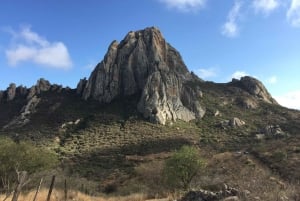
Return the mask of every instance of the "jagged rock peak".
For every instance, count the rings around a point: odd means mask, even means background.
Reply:
[[[248,76],[245,76],[240,79],[241,80],[233,79],[231,83],[240,88],[241,88],[246,91],[250,94],[257,98],[261,99],[266,102],[269,103],[274,104],[278,104],[276,101],[270,94],[265,87],[262,82],[252,77]]]
[[[182,60],[181,56],[171,45],[167,43],[158,29],[154,27],[150,27],[143,30],[135,31],[130,31],[120,43],[113,41],[110,45],[104,59],[95,68],[88,80],[81,80],[78,85],[77,92],[86,100],[91,98],[103,103],[109,103],[115,99],[136,94],[140,95],[140,99],[137,108],[145,117],[157,122],[164,124],[168,120],[172,120],[181,119],[186,121],[204,116],[204,111],[200,105],[200,99],[202,94],[199,88],[187,84],[187,83],[201,81],[200,79],[190,73]]]
[[[29,88],[29,89],[24,86],[21,85],[17,87],[15,83],[11,83],[8,88],[4,91],[0,91],[0,102],[5,100],[6,101],[12,101],[16,98],[27,98],[27,100],[29,100],[36,95],[40,94],[41,92],[50,91],[48,90],[56,91],[60,91],[63,89],[61,85],[52,84],[47,80],[43,79],[45,78],[40,78],[37,82],[36,84]]]
[[[27,88],[23,86],[22,85],[17,87],[15,83],[11,83],[7,88],[6,90],[2,91],[0,91],[0,102],[5,100],[6,101],[11,101],[15,99],[17,97],[21,97],[25,96],[27,92]]]

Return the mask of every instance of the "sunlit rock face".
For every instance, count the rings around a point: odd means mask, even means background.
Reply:
[[[200,79],[189,72],[180,55],[171,45],[166,42],[161,33],[156,27],[146,28],[146,29],[134,32],[129,32],[121,42],[113,41],[109,47],[103,61],[98,64],[92,73],[88,80],[81,80],[78,85],[77,89],[77,93],[81,95],[84,100],[91,99],[97,100],[102,103],[109,103],[115,99],[138,94],[140,98],[137,106],[138,110],[144,117],[149,119],[154,122],[164,124],[168,121],[175,121],[179,119],[186,121],[203,117],[205,110],[201,107],[200,102],[202,94],[199,88],[187,83],[201,81]]]

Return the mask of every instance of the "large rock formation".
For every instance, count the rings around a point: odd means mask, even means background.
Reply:
[[[201,81],[200,79],[190,73],[182,60],[181,56],[171,45],[166,42],[161,33],[157,28],[152,27],[139,31],[133,32],[129,32],[125,38],[120,43],[113,41],[109,47],[103,61],[98,64],[88,80],[81,80],[78,85],[77,89],[77,93],[81,95],[83,99],[95,99],[102,103],[109,103],[115,99],[138,94],[140,97],[137,108],[144,116],[155,122],[164,124],[169,120],[174,121],[178,119],[189,121],[196,118],[200,118],[204,115],[205,111],[200,105],[200,101],[202,93],[193,83]]]

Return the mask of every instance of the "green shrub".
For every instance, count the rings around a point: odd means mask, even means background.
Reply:
[[[183,146],[180,150],[176,151],[166,162],[164,168],[163,173],[166,179],[167,184],[171,187],[180,188],[184,188],[182,189],[187,190],[192,179],[196,176],[200,169],[204,167],[204,162],[199,156],[198,151],[196,148],[188,146]]]
[[[22,171],[26,171],[30,174],[53,167],[58,164],[58,160],[56,155],[48,150],[43,148],[37,147],[32,144],[28,142],[24,142],[16,143],[10,139],[6,138],[0,138],[0,178],[10,182],[14,182],[16,178],[16,170]]]
[[[272,155],[273,161],[274,159],[277,163],[278,162],[285,160],[287,158],[287,154],[286,151],[282,150],[279,150],[275,151]]]

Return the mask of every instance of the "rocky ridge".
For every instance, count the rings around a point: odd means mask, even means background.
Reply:
[[[50,90],[59,92],[63,89],[62,86],[54,84],[53,85],[48,81],[42,78],[37,81],[36,85],[33,86],[29,88],[29,89],[23,86],[18,86],[17,88],[15,83],[11,83],[8,88],[4,91],[0,91],[0,103],[3,102],[12,102],[17,99],[25,100],[24,104],[19,112],[20,113],[7,123],[9,124],[7,124],[3,127],[4,129],[12,127],[19,127],[27,124],[30,120],[30,115],[32,115],[35,111],[36,113],[36,108],[38,105],[41,99],[39,96],[42,92],[45,92]]]
[[[165,124],[169,121],[174,121],[178,120],[188,121],[202,118],[206,113],[206,106],[203,100],[206,83],[193,73],[189,72],[178,51],[166,42],[160,31],[156,27],[151,27],[143,30],[135,31],[130,31],[121,42],[113,41],[110,45],[104,59],[95,68],[88,79],[80,79],[75,92],[84,100],[96,100],[100,103],[108,104],[115,100],[120,100],[132,96],[137,97],[137,102],[135,109],[147,119],[156,123]],[[39,79],[37,84],[28,89],[22,86],[17,86],[13,83],[4,91],[0,91],[0,102],[9,102],[21,99],[25,101],[18,115],[22,126],[28,120],[38,104],[41,93],[49,91],[61,92],[64,88],[60,85],[52,84],[48,81],[44,79]],[[256,109],[261,101],[271,104],[277,104],[261,82],[254,78],[247,76],[239,80],[234,79],[225,87],[233,87],[235,94],[241,94],[231,103],[230,99],[224,101],[224,103],[236,104],[247,109]],[[12,121],[15,122],[16,118]]]

